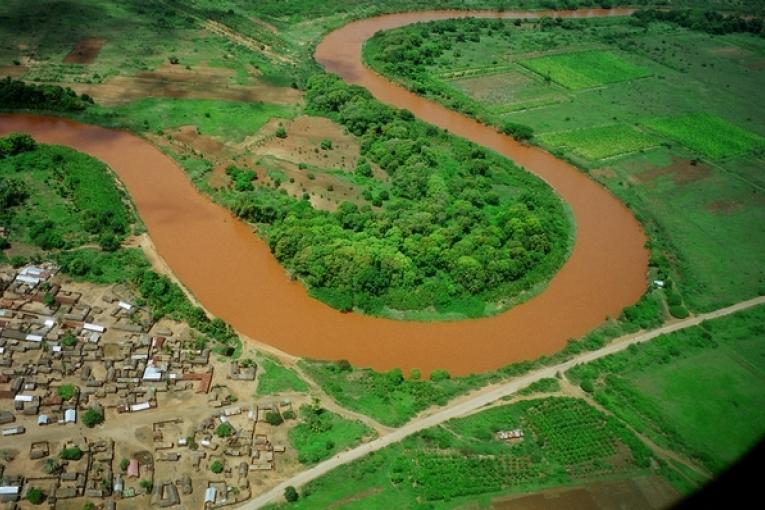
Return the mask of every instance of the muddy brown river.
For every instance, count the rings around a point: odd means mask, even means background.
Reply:
[[[410,109],[418,118],[501,153],[548,182],[572,209],[578,230],[572,255],[540,295],[500,315],[484,319],[431,323],[405,322],[338,312],[309,296],[302,284],[291,281],[260,238],[247,226],[194,188],[182,169],[150,143],[133,134],[47,117],[19,115],[0,115],[0,134],[16,131],[31,133],[39,142],[67,145],[104,161],[118,174],[131,196],[158,251],[186,287],[209,310],[246,335],[294,355],[323,359],[346,359],[357,365],[383,370],[395,367],[429,370],[443,368],[456,375],[489,370],[514,362],[552,353],[562,348],[570,338],[580,337],[638,300],[645,289],[648,256],[645,235],[633,215],[613,196],[581,172],[539,148],[526,147],[477,122],[417,96],[365,69],[361,62],[361,44],[375,32],[415,22],[466,16],[505,17],[535,17],[545,13],[432,11],[383,16],[351,23],[329,34],[316,50],[316,59],[330,71],[369,89],[377,98],[393,106]],[[557,13],[573,17],[629,14],[623,10],[583,10]]]

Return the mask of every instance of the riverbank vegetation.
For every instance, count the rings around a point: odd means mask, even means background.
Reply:
[[[661,486],[658,493],[668,500],[677,493],[658,477],[675,472],[662,463],[656,462],[650,451],[642,442],[617,421],[601,413],[580,400],[569,398],[544,398],[500,406],[426,430],[353,463],[342,466],[304,487],[299,501],[290,505],[291,508],[321,508],[335,502],[353,499],[362,501],[365,508],[408,508],[413,501],[419,501],[422,508],[453,508],[478,500],[483,504],[502,494],[539,491],[547,487],[586,483],[607,476],[611,480],[650,476]],[[522,429],[523,439],[508,441],[497,438],[496,432]]]
[[[728,18],[696,11],[643,11],[622,19],[512,21],[469,19],[418,24],[376,34],[365,46],[365,62],[409,88],[512,134],[525,126],[532,141],[568,159],[597,179],[631,208],[650,235],[652,278],[673,280],[673,288],[657,302],[670,316],[683,317],[690,311],[709,311],[765,292],[765,272],[758,260],[765,237],[762,181],[755,171],[765,149],[765,126],[759,121],[765,108],[756,91],[765,84],[754,70],[765,55],[765,41],[748,18]]]
[[[297,374],[292,370],[284,366],[274,359],[266,356],[262,356],[257,359],[258,367],[257,389],[256,394],[260,396],[271,395],[275,395],[287,392],[297,392],[302,393],[307,392],[309,388],[306,382]]]

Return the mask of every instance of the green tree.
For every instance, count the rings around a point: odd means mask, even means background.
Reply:
[[[291,503],[296,502],[299,498],[299,494],[297,490],[292,486],[288,486],[287,488],[286,486],[284,493],[285,500]]]
[[[36,487],[30,487],[26,494],[26,498],[31,504],[36,505],[40,505],[45,500],[46,496],[44,492],[40,489]]]
[[[215,432],[217,436],[221,438],[225,438],[229,437],[233,434],[234,430],[232,426],[227,422],[222,423],[217,427]]]
[[[268,411],[265,416],[266,422],[273,426],[277,426],[282,424],[284,420],[280,413],[277,411]]]
[[[216,474],[219,474],[223,472],[224,468],[224,467],[223,463],[219,460],[215,460],[211,465],[210,467],[210,471]]]
[[[83,454],[82,450],[76,446],[72,446],[74,447],[69,447],[62,449],[59,455],[60,458],[66,460],[76,461],[81,459]]]
[[[62,400],[67,401],[71,399],[76,395],[77,387],[71,384],[65,384],[58,387],[57,392],[58,395]]]
[[[90,408],[83,414],[82,418],[82,422],[87,428],[92,428],[104,421],[104,417],[101,412],[94,408]]]

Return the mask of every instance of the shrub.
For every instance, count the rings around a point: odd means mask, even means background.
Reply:
[[[430,380],[434,382],[442,381],[448,379],[450,379],[450,375],[446,370],[442,370],[438,369],[440,370],[434,370],[430,375]]]
[[[42,503],[45,499],[45,493],[41,489],[34,487],[30,487],[26,494],[26,498],[31,504],[38,505]]]
[[[289,486],[285,488],[284,495],[285,499],[290,503],[295,502],[299,499],[299,495],[296,489],[292,486]]]
[[[215,433],[218,437],[222,438],[226,438],[232,435],[234,431],[232,426],[228,423],[221,423],[216,429]]]
[[[277,411],[270,411],[266,413],[266,422],[273,426],[277,426],[282,424],[284,420],[281,414]]]
[[[82,450],[79,447],[75,446],[74,447],[70,447],[62,449],[59,455],[60,459],[76,461],[81,459],[83,454]]]
[[[502,132],[507,135],[511,136],[515,139],[521,141],[525,141],[530,139],[533,137],[534,133],[532,128],[528,126],[521,124],[510,122],[506,122],[502,128]]]
[[[82,422],[86,427],[91,428],[103,422],[104,418],[103,414],[95,408],[90,408],[83,414],[82,418]]]
[[[679,319],[683,319],[688,317],[689,313],[687,309],[682,305],[675,305],[669,307],[669,311],[672,316]]]
[[[77,341],[76,337],[74,335],[71,331],[67,331],[61,342],[63,346],[70,347],[76,345]]]
[[[57,393],[59,397],[61,397],[64,401],[72,399],[75,396],[77,388],[71,384],[65,384],[57,388]]]
[[[119,466],[121,471],[124,472],[126,472],[128,468],[130,462],[129,459],[125,458],[123,458],[120,462]]]
[[[222,462],[218,460],[216,460],[211,464],[210,469],[210,471],[216,474],[219,474],[223,472],[224,468],[224,466]]]
[[[282,126],[279,126],[276,131],[275,134],[276,137],[283,139],[287,138],[287,133],[286,129]]]
[[[323,150],[331,150],[333,147],[332,141],[329,139],[323,139],[320,143],[320,148]]]
[[[591,394],[594,392],[594,388],[592,380],[588,379],[585,379],[581,381],[580,386],[584,391]]]
[[[140,487],[144,489],[146,493],[150,493],[153,489],[154,486],[152,481],[147,479],[142,479],[139,483]]]

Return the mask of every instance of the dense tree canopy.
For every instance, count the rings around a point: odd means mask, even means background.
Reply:
[[[7,77],[0,81],[0,108],[21,109],[30,109],[66,111],[84,110],[88,105],[93,103],[93,99],[84,94],[79,96],[71,89],[53,85],[39,85],[29,84]]]
[[[376,101],[367,92],[327,75],[317,75],[309,81],[307,98],[310,111],[332,117],[361,139],[363,159],[360,169],[375,163],[389,175],[388,189],[374,198],[381,207],[345,202],[333,213],[313,209],[307,201],[295,200],[275,190],[261,187],[233,194],[231,206],[235,213],[248,221],[261,224],[276,257],[320,297],[339,309],[359,308],[375,314],[385,307],[408,310],[436,307],[476,315],[484,314],[484,304],[506,298],[550,275],[564,259],[569,227],[558,200],[540,181],[514,167],[509,161],[415,120],[410,112],[394,110]]]

